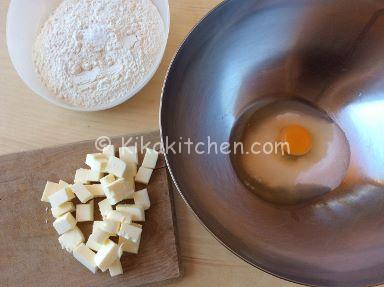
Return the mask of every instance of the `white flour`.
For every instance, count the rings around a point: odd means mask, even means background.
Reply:
[[[91,108],[104,105],[123,97],[138,85],[143,80],[144,76],[153,70],[165,46],[166,36],[164,24],[156,6],[149,0],[64,0],[46,22],[36,40],[33,52],[33,57],[36,68],[44,83],[57,97],[72,105],[77,106]]]

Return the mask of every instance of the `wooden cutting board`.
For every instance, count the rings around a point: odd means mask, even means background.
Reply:
[[[58,239],[58,235],[52,225],[53,220],[50,209],[46,210],[49,204],[40,201],[43,189],[47,180],[56,182],[61,179],[69,182],[73,182],[75,170],[84,166],[85,154],[97,152],[94,141],[88,141],[33,151],[7,155],[0,157],[0,286],[9,286],[134,286],[144,285],[176,279],[181,276],[175,226],[172,194],[169,190],[168,185],[167,173],[163,156],[159,157],[158,165],[154,172],[147,190],[151,200],[151,209],[146,212],[146,222],[144,223],[139,255],[124,253],[122,260],[124,274],[117,277],[111,278],[108,272],[93,274],[86,269],[69,253],[61,249]],[[144,142],[157,142],[159,138],[158,133],[143,135]],[[84,232],[86,236],[90,233],[92,223],[79,223],[78,225]],[[121,146],[122,137],[111,139],[116,146]],[[100,218],[97,204],[95,202],[95,217]],[[130,138],[140,139],[139,135]],[[130,137],[126,135],[125,140]]]

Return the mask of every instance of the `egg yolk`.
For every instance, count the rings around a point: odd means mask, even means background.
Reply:
[[[283,128],[280,133],[280,142],[289,144],[284,146],[284,151],[293,156],[302,156],[306,154],[310,151],[312,147],[313,141],[312,137],[309,131],[305,128],[299,125],[290,125]]]

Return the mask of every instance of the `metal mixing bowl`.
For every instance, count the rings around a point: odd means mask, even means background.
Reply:
[[[189,138],[195,143],[209,140],[220,143],[228,141],[236,121],[246,108],[259,101],[274,99],[301,98],[324,110],[345,132],[351,148],[351,164],[346,178],[339,188],[315,200],[297,206],[279,206],[264,201],[248,190],[237,177],[228,154],[214,153],[201,155],[194,152],[189,153],[186,146],[182,144],[182,152],[167,151],[167,162],[175,184],[186,201],[204,225],[229,249],[252,265],[282,278],[305,284],[319,286],[361,286],[374,285],[384,282],[384,131],[384,0],[233,0],[224,2],[201,21],[184,42],[170,68],[164,88],[161,111],[161,128],[163,143],[181,142]]]

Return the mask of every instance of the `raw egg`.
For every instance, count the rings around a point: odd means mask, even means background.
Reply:
[[[271,104],[266,107],[256,109],[251,116],[245,117],[246,124],[238,125],[244,127],[241,132],[241,141],[244,146],[244,152],[234,157],[236,171],[242,180],[247,186],[263,198],[273,202],[292,204],[316,197],[337,188],[344,179],[349,165],[350,155],[349,145],[344,133],[336,123],[322,111],[301,102],[290,101],[281,103]],[[258,148],[255,152],[255,143]],[[267,145],[268,149],[262,150]]]
[[[300,125],[294,124],[285,127],[281,130],[279,138],[280,142],[287,143],[287,145],[284,145],[285,150],[289,155],[296,156],[302,156],[306,154],[311,150],[312,146],[312,137],[310,133],[307,129]]]

